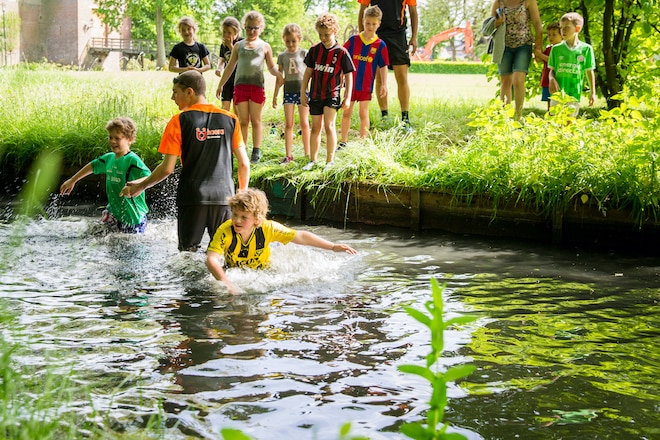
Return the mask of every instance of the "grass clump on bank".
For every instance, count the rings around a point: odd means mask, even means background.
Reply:
[[[335,166],[328,170],[300,171],[305,162],[298,139],[294,148],[295,161],[287,166],[278,164],[285,151],[281,136],[264,135],[262,161],[252,168],[251,185],[257,186],[281,179],[298,189],[314,193],[329,189],[337,191],[343,184],[396,185],[452,194],[457,201],[468,202],[476,198],[489,200],[495,210],[508,206],[519,206],[535,209],[547,215],[568,208],[572,202],[595,204],[605,216],[611,209],[629,209],[640,224],[656,218],[658,207],[657,159],[660,148],[655,137],[660,121],[657,114],[659,93],[647,97],[645,105],[631,98],[620,108],[609,111],[585,108],[581,112],[589,116],[570,121],[565,115],[548,116],[537,110],[528,111],[523,123],[513,120],[510,108],[502,109],[501,104],[487,96],[482,99],[441,99],[429,91],[425,97],[415,96],[430,89],[435,77],[429,74],[413,76],[413,95],[411,113],[416,132],[405,135],[395,125],[383,129],[373,128],[371,138],[359,140],[354,132],[348,146],[336,155]],[[172,74],[168,72],[70,72],[16,68],[4,70],[0,80],[0,114],[6,122],[0,129],[0,154],[3,174],[25,170],[41,151],[51,149],[62,153],[64,169],[77,169],[107,149],[106,121],[119,115],[132,116],[139,128],[134,149],[152,169],[161,160],[157,149],[166,121],[178,110],[170,99]],[[284,119],[281,106],[274,110],[267,104],[263,116],[265,133],[275,124],[281,134]],[[213,94],[217,80],[208,74],[208,100],[218,104]],[[374,127],[381,118],[375,100],[369,108]],[[399,111],[392,91],[390,113],[395,121]],[[452,89],[452,75],[442,75],[442,88]],[[466,87],[464,75],[454,75],[457,86]],[[358,123],[355,115],[352,129],[357,129]],[[320,160],[325,160],[322,145]]]

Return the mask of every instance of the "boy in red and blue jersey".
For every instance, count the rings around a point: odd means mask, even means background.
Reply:
[[[321,41],[311,47],[304,60],[306,67],[301,88],[301,105],[309,106],[312,119],[310,139],[310,162],[302,168],[307,171],[315,167],[321,139],[321,128],[325,126],[327,155],[326,158],[326,168],[332,166],[337,140],[335,124],[337,109],[347,110],[350,106],[353,78],[352,73],[355,69],[347,50],[336,42],[336,36],[339,30],[339,22],[336,14],[324,13],[317,18],[315,26]],[[340,95],[342,83],[346,84],[343,102]],[[306,96],[309,85],[309,98]]]
[[[344,46],[351,55],[353,62],[356,66],[353,76],[354,81],[351,104],[348,110],[344,111],[342,118],[341,131],[341,142],[339,142],[339,148],[346,146],[353,108],[356,101],[359,101],[360,135],[361,139],[368,136],[370,127],[369,114],[369,106],[372,96],[375,76],[378,72],[380,83],[378,96],[384,99],[387,95],[387,67],[389,63],[389,56],[386,44],[375,34],[381,23],[382,12],[378,6],[370,6],[364,11],[363,20],[364,31],[359,34],[349,37]]]

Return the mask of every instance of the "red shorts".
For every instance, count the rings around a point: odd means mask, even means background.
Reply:
[[[253,85],[242,84],[240,85],[234,85],[234,93],[233,97],[235,106],[236,105],[243,102],[250,101],[254,102],[258,104],[264,104],[266,100],[265,89],[261,87]]]
[[[353,91],[351,98],[351,101],[371,101],[372,99],[372,94],[371,92],[363,91]]]

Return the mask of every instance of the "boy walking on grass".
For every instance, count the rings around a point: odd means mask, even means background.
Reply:
[[[569,104],[575,108],[573,116],[577,116],[585,75],[588,80],[590,89],[589,102],[590,107],[594,104],[596,98],[595,83],[595,58],[592,46],[579,40],[578,36],[583,24],[583,18],[579,13],[572,12],[563,15],[560,20],[561,34],[563,38],[562,42],[552,47],[548,62],[549,72],[549,86],[551,94],[562,92],[576,99],[576,102]],[[556,105],[553,101],[550,105]]]
[[[380,86],[378,92],[379,98],[387,98],[387,66],[389,62],[388,51],[384,41],[379,38],[376,32],[381,23],[382,12],[378,6],[370,6],[364,10],[363,26],[364,30],[360,34],[351,36],[344,45],[351,56],[356,69],[353,73],[353,89],[350,107],[343,112],[341,126],[341,137],[340,148],[346,146],[354,104],[359,101],[360,137],[364,138],[368,136],[370,127],[369,114],[369,105],[371,101],[375,77],[377,73],[380,78]]]
[[[328,13],[324,13],[317,18],[315,27],[321,41],[311,47],[305,58],[306,69],[303,78],[301,89],[301,105],[309,106],[312,122],[310,140],[310,162],[304,166],[303,170],[308,171],[315,167],[321,140],[321,128],[325,127],[326,139],[326,168],[332,166],[337,140],[335,122],[338,109],[347,110],[351,104],[351,96],[353,81],[352,73],[355,69],[349,54],[346,49],[337,43],[336,36],[339,31],[339,22],[336,15]],[[342,80],[345,84],[344,100],[342,101],[340,95]],[[306,94],[309,85],[309,99]]]

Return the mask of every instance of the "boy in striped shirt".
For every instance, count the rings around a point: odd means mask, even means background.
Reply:
[[[301,90],[301,105],[309,106],[312,119],[310,139],[310,162],[302,168],[307,171],[315,167],[321,139],[321,128],[325,126],[327,155],[325,168],[332,166],[337,140],[337,135],[335,125],[337,110],[341,108],[345,110],[350,107],[353,78],[352,73],[355,69],[349,53],[346,49],[337,43],[336,36],[339,31],[339,22],[336,14],[324,13],[317,18],[315,27],[321,41],[311,47],[305,58],[306,69],[303,78]],[[341,100],[341,93],[342,79],[345,85],[344,101]],[[306,96],[309,85],[309,98]]]
[[[346,147],[353,109],[356,101],[359,102],[360,138],[368,137],[370,127],[369,114],[369,105],[371,101],[375,78],[378,73],[380,80],[380,86],[378,92],[379,98],[385,98],[387,94],[387,67],[389,63],[389,56],[385,42],[379,38],[376,32],[382,21],[382,12],[378,6],[370,6],[364,11],[363,22],[364,29],[361,33],[349,37],[344,46],[351,55],[356,69],[353,73],[354,79],[351,106],[343,112],[341,127],[341,140],[338,148]]]

